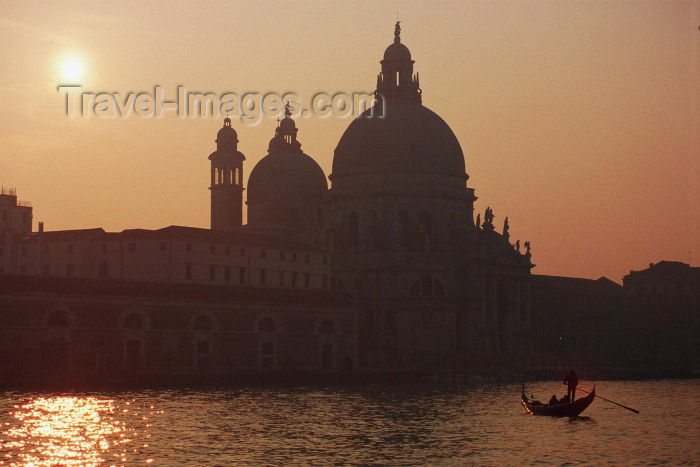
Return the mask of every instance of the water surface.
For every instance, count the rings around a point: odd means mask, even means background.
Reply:
[[[519,402],[520,385],[443,385],[437,384],[315,388],[212,390],[180,390],[104,393],[30,393],[8,392],[0,394],[0,465],[165,465],[448,465],[626,465],[699,464],[700,458],[700,380],[632,382],[596,382],[598,395],[640,410],[639,415],[597,398],[579,419],[537,417],[526,414]],[[565,393],[565,387],[558,381],[530,383],[526,390],[542,400]],[[592,384],[582,382],[581,387],[590,388]]]

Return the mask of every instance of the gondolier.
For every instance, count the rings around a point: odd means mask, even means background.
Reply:
[[[575,395],[577,386],[579,381],[578,380],[576,372],[572,369],[567,375],[562,383],[568,385],[567,394],[569,397],[569,399],[572,403],[575,399]]]

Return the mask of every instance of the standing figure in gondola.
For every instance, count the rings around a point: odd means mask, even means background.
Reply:
[[[578,379],[575,370],[572,369],[567,375],[562,383],[568,385],[567,396],[572,403],[575,399],[575,394],[578,383]]]

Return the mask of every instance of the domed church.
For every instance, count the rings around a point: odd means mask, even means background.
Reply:
[[[410,50],[401,42],[400,25],[396,23],[393,43],[386,47],[377,79],[374,105],[350,123],[335,148],[329,187],[322,170],[313,159],[301,151],[296,126],[287,109],[269,145],[268,153],[251,171],[247,193],[249,229],[274,232],[315,245],[321,244],[331,255],[333,263],[332,287],[356,291],[360,305],[358,328],[359,366],[373,368],[483,369],[497,365],[519,367],[521,356],[532,352],[530,328],[530,271],[532,267],[529,242],[521,253],[519,242],[511,245],[506,217],[500,233],[496,231],[492,209],[474,218],[475,189],[468,187],[463,150],[453,131],[441,117],[422,104],[422,93]]]
[[[410,51],[401,41],[400,26],[397,22],[393,42],[386,48],[377,80],[376,104],[352,122],[340,139],[334,154],[328,202],[332,213],[329,229],[337,276],[346,286],[357,289],[360,299],[360,362],[372,366],[405,367],[473,367],[511,361],[515,365],[516,356],[531,351],[529,277],[532,266],[529,251],[522,253],[509,240],[507,219],[501,234],[495,231],[491,209],[487,209],[483,222],[474,219],[474,189],[468,187],[464,156],[459,141],[443,119],[422,104],[422,93]]]

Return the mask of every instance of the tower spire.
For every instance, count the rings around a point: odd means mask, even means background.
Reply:
[[[401,33],[400,21],[397,21],[395,25],[394,38],[394,43],[400,43],[400,31]]]

